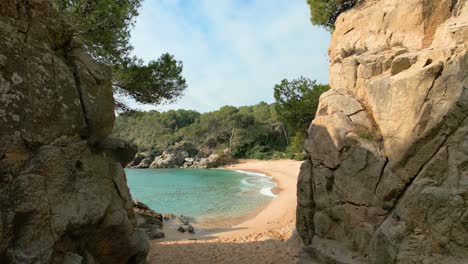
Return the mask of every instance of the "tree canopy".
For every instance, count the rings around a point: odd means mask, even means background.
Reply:
[[[159,104],[166,102],[171,102],[182,95],[187,86],[185,79],[182,75],[183,67],[182,62],[178,61],[170,54],[163,54],[159,59],[146,63],[130,55],[133,48],[130,44],[130,32],[142,1],[143,0],[53,0],[54,7],[62,14],[66,16],[73,30],[72,37],[83,43],[87,51],[96,59],[112,68],[114,93],[130,96],[140,103]],[[125,109],[125,105],[118,103],[118,107]]]
[[[334,30],[334,25],[337,18],[341,13],[346,11],[355,6],[360,0],[306,0],[310,7],[311,16],[311,20],[314,25],[324,26],[326,28],[330,30]]]
[[[186,80],[181,76],[183,68],[181,61],[176,61],[172,55],[165,53],[156,61],[150,61],[146,66],[140,61],[132,63],[127,63],[120,65],[114,74],[114,89],[120,93],[131,97],[142,103],[155,104],[161,104],[164,100],[171,102],[182,94],[186,88]]]
[[[292,147],[297,150],[302,144],[304,139],[307,134],[307,130],[311,122],[315,117],[315,112],[317,111],[320,95],[329,89],[328,85],[315,84],[317,82],[303,77],[289,81],[285,79],[274,87],[274,96],[276,103],[276,110],[280,120],[284,123],[293,136]]]
[[[190,152],[194,150],[202,155],[215,153],[223,154],[227,149],[232,157],[261,159],[270,158],[289,158],[304,159],[302,144],[307,133],[307,128],[315,115],[320,95],[329,89],[328,85],[320,85],[313,81],[302,77],[293,81],[284,80],[274,88],[276,103],[270,104],[263,102],[253,106],[245,106],[239,107],[225,106],[216,111],[201,114],[195,111],[185,110],[173,110],[165,112],[152,111],[146,112],[135,112],[118,116],[114,127],[113,136],[119,138],[136,143],[141,151],[151,149],[156,156],[164,151],[183,146]]]
[[[185,110],[173,110],[165,112],[152,111],[148,112],[135,112],[131,114],[118,116],[112,136],[135,142],[141,150],[150,149],[157,153],[170,149],[176,145],[192,145],[202,153],[208,154],[215,153],[223,153],[225,149],[230,150],[231,155],[235,157],[265,158],[272,157],[286,151],[288,144],[286,139],[284,126],[278,119],[274,105],[262,102],[256,105],[239,107],[225,106],[216,111],[201,114],[197,112]]]

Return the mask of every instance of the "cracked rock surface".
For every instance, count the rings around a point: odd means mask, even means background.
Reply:
[[[109,69],[94,61],[79,44],[74,43],[68,26],[52,8],[48,0],[1,0],[0,5],[0,263],[144,263],[149,245],[144,231],[135,228],[136,220],[123,168],[131,159],[137,150],[134,146],[108,137],[112,129],[114,121],[114,103]]]
[[[325,262],[340,263],[465,263],[468,259],[468,25],[468,1],[436,0],[370,0],[339,16],[329,49],[331,90],[322,95],[315,119],[310,126],[306,147],[310,157],[302,166],[298,186],[297,230],[307,245],[306,252]]]

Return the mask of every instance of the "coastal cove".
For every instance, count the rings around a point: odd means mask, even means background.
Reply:
[[[228,228],[217,228],[212,226],[209,231],[198,232],[194,235],[186,234],[182,235],[176,231],[169,225],[165,225],[164,230],[166,234],[166,239],[151,241],[151,250],[148,257],[149,263],[177,262],[178,263],[229,263],[235,259],[239,259],[238,263],[249,263],[249,258],[243,257],[256,255],[261,256],[266,261],[283,261],[280,263],[292,263],[298,258],[300,243],[294,234],[296,206],[296,188],[297,178],[301,162],[292,160],[272,160],[268,161],[254,160],[240,160],[237,164],[226,166],[220,170],[246,171],[270,176],[277,186],[272,191],[277,197],[269,199],[269,202],[238,219]],[[212,224],[219,227],[219,222],[212,220]],[[251,243],[259,243],[254,248]],[[212,169],[213,173],[220,169]],[[129,180],[130,189],[132,185]],[[205,225],[210,223],[205,221]]]
[[[276,196],[270,190],[278,185],[271,181],[271,177],[262,174],[238,170],[210,169],[126,169],[131,194],[136,199],[145,203],[150,207],[163,214],[183,215],[192,218],[198,226],[206,226],[222,228],[230,227],[238,223],[248,215],[266,206]]]
[[[35,0],[0,0],[0,264],[409,264],[468,264],[468,0],[337,0],[267,1]]]

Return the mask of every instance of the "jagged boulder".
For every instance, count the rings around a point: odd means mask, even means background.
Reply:
[[[330,61],[330,84],[333,89],[322,95],[315,119],[310,126],[306,147],[311,158],[302,165],[298,186],[297,230],[308,247],[306,251],[317,258],[334,263],[462,263],[468,259],[468,229],[466,223],[468,212],[468,80],[468,4],[464,1],[440,0],[381,0],[367,2],[338,16],[329,51]]]
[[[182,225],[176,230],[182,233],[187,233],[185,232],[192,234],[196,233],[195,232],[195,230],[193,226],[188,224],[189,225]]]
[[[125,168],[133,159],[137,151],[137,147],[134,143],[130,143],[119,139],[110,138],[106,138],[106,139],[98,143],[96,147],[99,151],[103,151],[107,156],[120,163]]]
[[[155,158],[154,154],[150,151],[142,151],[144,152],[139,152],[136,154],[135,155],[133,161],[132,161],[126,166],[133,168],[149,168],[151,164],[154,160]]]
[[[153,240],[154,239],[160,239],[166,237],[162,230],[163,226],[163,216],[151,209],[145,204],[139,201],[135,200],[133,202],[133,210],[135,211],[137,218],[137,227],[145,231],[149,239]]]
[[[107,138],[113,126],[114,118],[114,106],[109,69],[95,62],[73,38],[68,26],[52,8],[47,0],[24,1],[14,0],[1,0],[0,5],[0,263],[144,263],[149,247],[147,238],[143,231],[136,229],[136,218],[132,208],[132,200],[126,182],[125,173],[122,167],[134,153],[135,149],[130,145]]]
[[[158,168],[156,169],[165,168],[175,168],[182,167],[185,161],[185,159],[189,157],[189,153],[186,151],[165,151],[163,154],[155,158],[153,162],[150,164],[150,168]]]
[[[130,163],[128,164],[127,165],[128,168],[131,168],[139,165],[141,161],[146,157],[140,154],[142,153],[138,152],[137,152]]]

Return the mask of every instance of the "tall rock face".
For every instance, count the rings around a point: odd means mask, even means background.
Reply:
[[[148,243],[144,232],[135,228],[136,222],[122,164],[127,164],[136,151],[132,146],[106,137],[111,133],[114,120],[114,107],[109,70],[92,59],[79,44],[73,44],[71,32],[64,22],[52,9],[48,0],[1,0],[0,5],[0,263],[144,263],[148,248]]]
[[[468,259],[468,23],[468,4],[466,0],[381,0],[368,1],[339,16],[329,49],[330,63],[330,84],[333,89],[322,95],[315,119],[310,126],[306,147],[311,158],[302,165],[298,186],[297,230],[307,245],[306,251],[325,262],[340,263],[467,263]]]

